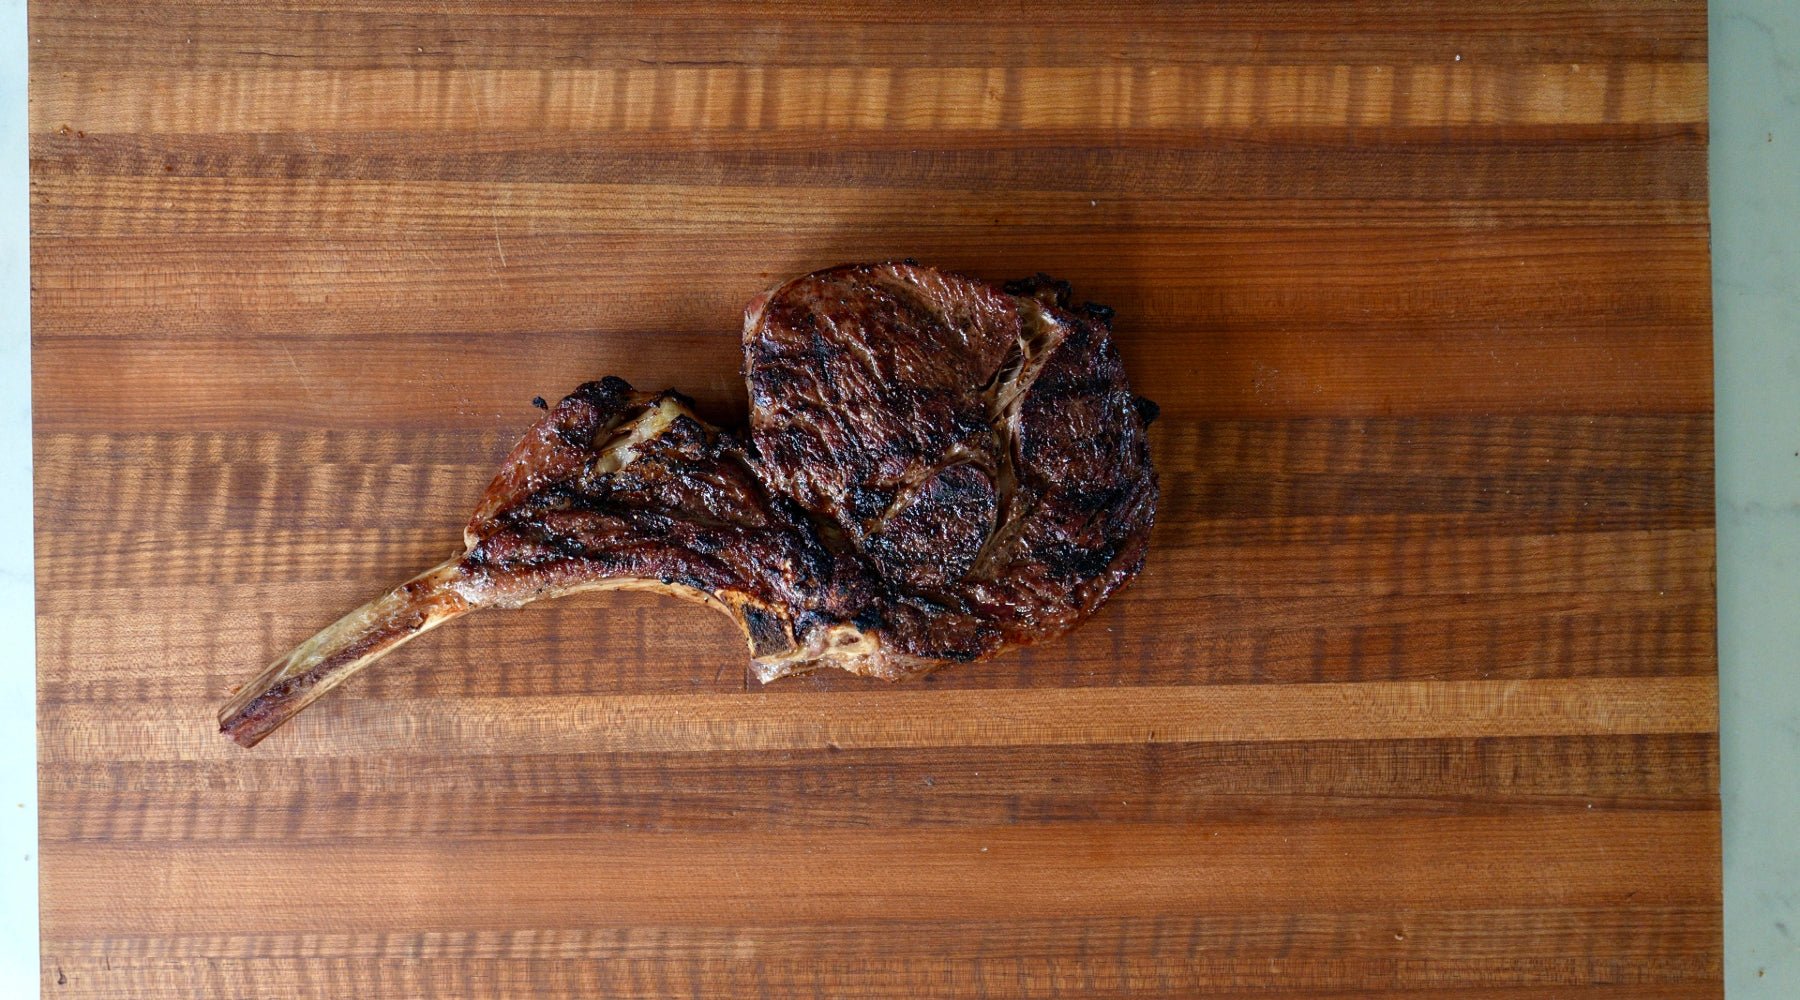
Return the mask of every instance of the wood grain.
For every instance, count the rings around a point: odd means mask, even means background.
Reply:
[[[832,996],[1693,997],[1720,993],[1705,9],[1697,0],[988,5],[254,2],[39,3],[30,8],[43,989],[50,996]],[[1092,623],[1064,640],[899,686],[828,674],[755,688],[727,622],[644,594],[600,594],[470,619],[421,640],[250,753],[217,739],[211,712],[235,683],[350,606],[454,551],[468,506],[543,397],[607,372],[688,392],[717,420],[743,412],[736,332],[744,302],[771,281],[821,265],[905,255],[996,279],[1049,270],[1115,309],[1135,387],[1163,405],[1152,443],[1165,494],[1147,571]]]

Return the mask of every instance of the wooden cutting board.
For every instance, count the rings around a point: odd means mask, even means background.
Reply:
[[[1693,997],[1721,991],[1704,7],[1689,0],[1569,0],[986,6],[267,2],[91,4],[41,0],[30,11],[43,984],[52,997],[1329,995]],[[775,280],[831,263],[905,256],[999,280],[1046,270],[1114,308],[1131,378],[1164,409],[1152,440],[1165,494],[1148,569],[1129,590],[1068,640],[891,687],[835,674],[757,687],[723,618],[647,595],[595,595],[465,621],[417,642],[248,753],[216,737],[213,711],[235,684],[342,611],[457,549],[461,522],[532,407],[602,373],[685,390],[721,421],[744,411],[736,334],[745,302]]]

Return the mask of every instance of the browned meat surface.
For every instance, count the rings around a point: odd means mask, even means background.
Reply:
[[[892,679],[1058,635],[1084,619],[1141,568],[1158,495],[1144,432],[1156,407],[1131,393],[1110,335],[1110,310],[1068,306],[1068,286],[1041,277],[1000,288],[909,263],[844,266],[794,279],[759,297],[747,312],[743,342],[752,413],[748,435],[710,426],[675,391],[644,395],[614,376],[582,385],[526,434],[493,480],[465,531],[467,551],[352,612],[272,665],[221,710],[221,731],[250,746],[326,691],[399,644],[461,614],[589,589],[649,588],[707,604],[733,617],[747,636],[753,667],[763,681],[827,665]]]

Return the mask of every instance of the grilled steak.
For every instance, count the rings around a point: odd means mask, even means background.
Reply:
[[[251,746],[320,695],[399,644],[461,614],[592,589],[650,589],[704,603],[732,616],[747,635],[753,669],[762,681],[826,666],[893,679],[1061,634],[1085,618],[1141,568],[1158,495],[1145,433],[1156,406],[1131,393],[1110,336],[1111,311],[1091,304],[1072,309],[1067,285],[1041,277],[1000,287],[906,262],[838,267],[792,280],[759,297],[746,312],[743,345],[752,412],[748,432],[722,430],[699,419],[679,392],[641,393],[616,376],[581,385],[532,429],[510,454],[465,529],[466,551],[352,612],[276,662],[221,710],[221,731]]]

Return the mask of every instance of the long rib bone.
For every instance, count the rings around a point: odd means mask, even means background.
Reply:
[[[354,610],[299,645],[242,688],[220,711],[220,730],[245,747],[254,745],[289,719],[352,675],[415,637],[480,607],[459,556],[415,577]]]

